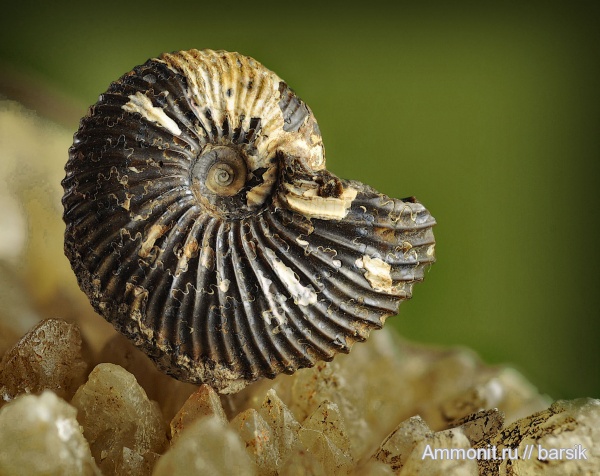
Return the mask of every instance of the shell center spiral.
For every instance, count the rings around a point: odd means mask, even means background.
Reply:
[[[208,145],[196,159],[191,170],[191,177],[192,189],[197,198],[208,210],[220,215],[235,217],[245,216],[245,197],[247,190],[246,186],[248,175],[247,161],[243,151],[232,146],[219,145],[219,146]]]
[[[209,187],[213,186],[212,187],[214,192],[217,193],[223,192],[223,194],[227,195],[229,191],[228,186],[234,181],[235,177],[235,171],[227,164],[215,164],[209,172],[209,176],[213,179],[208,183]]]

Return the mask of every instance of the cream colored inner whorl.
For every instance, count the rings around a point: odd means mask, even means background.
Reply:
[[[278,176],[278,166],[277,153],[299,158],[311,169],[318,170],[325,168],[324,148],[316,120],[310,110],[277,75],[251,58],[233,52],[205,50],[190,50],[161,56],[160,61],[165,63],[170,70],[182,76],[187,84],[190,105],[200,122],[194,132],[201,139],[206,139],[206,131],[211,129],[211,123],[230,130],[240,128],[247,132],[244,143],[233,145],[226,132],[219,135],[219,142],[211,145],[234,146],[234,152],[241,156],[249,174],[260,173],[259,183],[249,188],[246,193],[246,208],[255,210],[264,204],[271,193]],[[229,185],[221,186],[214,182],[206,186],[214,193],[227,196],[238,184],[237,180],[241,175],[236,173],[236,184],[233,188]],[[223,181],[227,173],[227,167],[218,167],[218,175]],[[233,155],[219,152],[222,157]],[[235,171],[237,166],[228,163]],[[204,150],[200,156],[208,156]]]

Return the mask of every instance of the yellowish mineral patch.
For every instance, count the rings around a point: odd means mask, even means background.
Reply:
[[[144,240],[141,245],[138,255],[142,258],[147,258],[149,255],[155,244],[156,240],[163,236],[166,231],[168,231],[167,227],[160,225],[152,225],[149,230]]]
[[[365,269],[366,271],[364,276],[375,291],[393,293],[391,273],[391,266],[378,257],[372,257],[365,255],[361,258],[357,259],[355,263],[358,268]]]
[[[168,130],[173,134],[178,136],[181,135],[181,131],[175,121],[168,116],[162,108],[153,106],[152,101],[145,95],[141,92],[137,91],[134,95],[129,95],[129,102],[122,106],[122,109],[128,112],[134,113],[138,113],[147,121],[155,123]]]
[[[353,201],[357,195],[357,190],[351,187],[345,188],[339,197],[324,197],[318,196],[316,186],[305,189],[299,189],[289,184],[285,184],[286,191],[284,198],[291,209],[309,218],[313,218],[329,220],[339,220],[345,217],[348,213]]]
[[[274,251],[269,248],[265,248],[265,253],[271,264],[275,272],[293,298],[295,303],[302,306],[306,306],[317,302],[317,296],[314,290],[310,287],[302,285],[293,270],[287,266],[279,259]]]

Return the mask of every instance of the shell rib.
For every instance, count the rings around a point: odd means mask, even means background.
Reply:
[[[65,250],[81,286],[96,310],[151,357],[161,369],[181,380],[208,383],[222,393],[231,393],[260,378],[289,373],[349,351],[354,342],[366,339],[371,330],[381,328],[386,318],[397,313],[400,301],[411,297],[413,283],[423,279],[425,270],[434,260],[433,217],[416,199],[397,200],[388,197],[359,182],[341,180],[326,170],[322,140],[312,112],[279,77],[249,57],[223,51],[194,50],[168,54],[148,61],[113,83],[82,120],[69,153],[64,188]]]

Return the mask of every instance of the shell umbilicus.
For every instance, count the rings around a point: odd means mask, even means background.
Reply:
[[[96,310],[146,352],[161,369],[181,380],[208,383],[222,393],[236,392],[254,380],[313,366],[318,360],[331,360],[337,352],[348,352],[354,342],[366,340],[371,330],[381,328],[386,318],[397,313],[400,301],[411,297],[413,283],[423,279],[425,270],[434,260],[433,217],[416,199],[392,199],[359,182],[340,179],[325,169],[324,149],[318,125],[308,106],[276,75],[250,57],[222,51],[189,50],[154,58],[115,81],[83,118],[73,140],[64,180],[65,251],[81,286]]]

